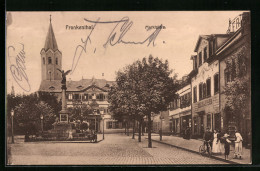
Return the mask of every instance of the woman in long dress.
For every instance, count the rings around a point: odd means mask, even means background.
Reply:
[[[235,136],[236,138],[235,143],[235,147],[234,158],[240,158],[241,160],[242,156],[242,143],[243,139],[240,133],[236,131]]]
[[[213,137],[214,135],[214,137],[212,145],[212,152],[218,154],[221,152],[220,147],[220,139],[219,134],[215,129],[214,131]]]

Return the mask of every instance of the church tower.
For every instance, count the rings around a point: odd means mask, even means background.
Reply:
[[[45,80],[50,80],[48,81],[57,80],[61,80],[61,73],[56,69],[62,69],[62,53],[59,51],[57,43],[55,37],[51,21],[51,14],[50,16],[50,20],[49,29],[46,37],[45,44],[44,48],[42,49],[40,53],[41,55],[41,61],[42,77],[42,81]]]

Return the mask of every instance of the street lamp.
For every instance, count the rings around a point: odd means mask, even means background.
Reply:
[[[96,109],[94,109],[95,123],[95,132],[94,130],[95,138],[95,142],[97,142],[97,138],[96,125],[96,119],[97,113]]]
[[[100,113],[102,117],[103,123],[103,141],[105,139],[104,134],[104,118],[105,120],[104,111],[102,110],[100,110]]]
[[[12,108],[11,112],[11,116],[12,122],[11,120],[12,133],[12,143],[14,143],[14,138],[13,125],[14,111]]]
[[[40,117],[41,121],[41,130],[43,134],[43,115],[42,113]]]

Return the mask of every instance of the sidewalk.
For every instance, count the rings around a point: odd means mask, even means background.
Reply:
[[[199,154],[199,146],[202,145],[203,141],[202,140],[192,139],[188,140],[181,137],[173,136],[164,136],[162,137],[162,141],[160,141],[160,138],[158,134],[152,134],[152,141],[172,146],[185,150]],[[243,154],[242,159],[233,159],[234,150],[234,146],[232,144],[230,147],[230,151],[229,160],[225,160],[224,154],[223,153],[218,155],[212,155],[213,158],[228,162],[232,164],[251,164],[251,158],[250,149],[245,149],[243,146]],[[147,136],[147,134],[144,135]]]

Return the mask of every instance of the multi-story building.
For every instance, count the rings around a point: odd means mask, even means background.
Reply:
[[[250,13],[246,12],[230,20],[230,26],[229,24],[228,34],[232,36],[216,51],[216,56],[218,57],[220,65],[219,76],[220,74],[220,106],[221,116],[224,121],[222,127],[224,131],[228,131],[228,129],[230,133],[230,128],[234,127],[241,132],[242,136],[244,137],[244,141],[250,141],[251,127],[251,93],[250,95],[251,87],[250,85],[251,73],[250,63],[251,59],[251,49]],[[248,97],[248,101],[243,104],[244,108],[248,108],[248,111],[244,114],[242,109],[236,112],[237,117],[233,118],[231,111],[225,110],[227,101],[227,97],[225,93],[225,89],[229,83],[235,82],[235,78],[238,78],[239,82],[241,82],[246,79],[248,83],[249,87],[245,87],[249,90],[248,94],[244,94]],[[237,95],[243,92],[234,92],[233,95]],[[228,64],[229,62],[229,68]],[[236,97],[239,98],[239,96]]]
[[[200,35],[196,44],[195,49],[196,55],[191,56],[191,60],[193,60],[193,70],[190,74],[191,79],[192,95],[192,131],[193,137],[202,137],[207,127],[211,129],[211,130],[216,129],[221,130],[221,119],[219,107],[219,63],[217,59],[215,54],[216,50],[224,44],[230,36],[229,34],[213,34],[211,35]]]
[[[93,122],[94,120],[98,123],[96,125],[97,130],[102,130],[103,125],[101,119],[100,114],[103,113],[105,121],[104,123],[105,129],[111,129],[109,130],[117,129],[121,129],[123,125],[119,122],[113,119],[113,115],[108,109],[109,104],[108,101],[108,91],[110,90],[110,86],[115,83],[112,81],[108,81],[104,79],[95,79],[94,77],[91,79],[82,79],[78,81],[67,80],[66,85],[67,85],[66,98],[68,108],[78,108],[82,109],[84,107],[90,108],[93,111],[97,111],[98,116],[90,115],[86,118],[89,122]],[[41,56],[41,63],[42,79],[39,91],[48,92],[56,95],[60,101],[61,97],[61,73],[57,69],[62,70],[62,54],[58,47],[57,41],[56,41],[51,21],[50,22],[49,29],[47,35],[44,47],[40,52]]]
[[[175,93],[177,94],[179,98],[175,99],[174,101],[170,103],[169,114],[170,119],[171,117],[170,128],[172,134],[179,135],[183,135],[183,133],[187,127],[191,127],[191,119],[192,121],[191,112],[191,90],[190,79],[186,76],[184,76],[182,80],[179,88],[177,92]]]

